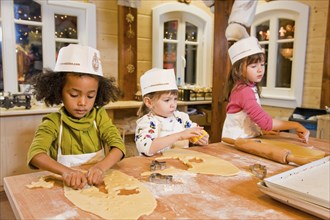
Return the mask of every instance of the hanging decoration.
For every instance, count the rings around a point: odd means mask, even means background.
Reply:
[[[119,88],[126,88],[128,85],[131,89],[123,91],[121,96],[121,100],[132,100],[134,99],[137,87],[137,27],[138,19],[137,8],[133,8],[139,5],[140,0],[132,1],[127,0],[121,1],[118,0],[118,58],[118,84]]]
[[[130,11],[131,8],[129,8],[129,11],[126,16],[126,21],[128,24],[128,29],[127,34],[126,32],[128,38],[133,38],[135,36],[135,32],[132,29],[132,24],[134,21],[134,17],[131,13],[131,9]]]
[[[133,29],[132,30],[132,25],[134,22],[135,18],[131,12],[131,8],[129,8],[129,10],[127,14],[126,15],[126,21],[128,24],[128,31],[127,29],[126,34],[127,38],[132,39],[135,37],[135,33]],[[128,65],[126,67],[128,73],[134,73],[135,69],[135,67],[132,63],[132,58],[134,54],[133,49],[131,43],[130,44],[128,50],[129,55],[130,59],[130,61]]]

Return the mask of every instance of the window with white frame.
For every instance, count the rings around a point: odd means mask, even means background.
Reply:
[[[212,18],[205,12],[195,6],[178,3],[165,3],[153,9],[153,13],[152,17],[153,21],[153,44],[152,57],[153,67],[168,69],[171,68],[175,69],[177,84],[181,86],[185,84],[205,86],[211,86],[212,82],[212,73],[211,66],[212,60],[210,56],[212,43]]]
[[[262,92],[261,103],[264,105],[293,108],[301,106],[302,102],[303,86],[306,46],[307,41],[308,17],[309,9],[307,5],[293,1],[274,1],[258,5],[254,22],[251,28],[251,35],[257,37],[261,45],[265,49],[266,57],[266,69],[264,78],[262,82]]]
[[[0,42],[2,55],[0,62],[1,65],[0,92],[25,92],[25,86],[26,82],[32,75],[40,73],[43,68],[54,68],[58,51],[62,47],[72,43],[96,47],[96,10],[94,4],[70,1],[62,1],[50,0],[46,1],[38,0],[8,0],[0,2],[1,10]]]

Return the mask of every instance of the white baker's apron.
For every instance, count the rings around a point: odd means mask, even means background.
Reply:
[[[249,117],[244,111],[239,111],[241,112],[233,113],[227,113],[223,128],[222,137],[233,138],[231,139],[244,138],[249,138],[256,137],[262,135],[262,132],[259,126],[252,121]],[[258,94],[255,87],[250,88],[253,90],[256,98],[257,103],[260,105],[260,100]]]
[[[171,134],[180,132],[184,130],[185,130],[180,123],[178,123],[175,117],[171,118],[172,119],[167,118],[161,119],[159,118],[160,123],[161,127],[160,125],[159,137],[163,137]],[[168,149],[172,147],[187,148],[189,147],[189,140],[182,140],[174,143],[169,147],[162,150],[163,151]],[[171,120],[175,120],[175,122],[171,122]]]
[[[254,137],[259,136],[262,134],[261,130],[248,116],[245,112],[241,111],[236,113],[231,114],[227,114],[226,117],[223,128],[222,137],[233,138],[231,139],[244,138],[250,138]]]
[[[62,131],[63,127],[62,122],[62,118],[61,120],[60,131],[59,135],[58,148],[57,162],[69,167],[79,166],[85,164],[90,164],[95,163],[102,160],[105,156],[103,147],[102,145],[102,149],[96,152],[92,153],[81,154],[73,155],[62,155],[61,148]],[[94,120],[94,126],[97,130],[96,122]]]

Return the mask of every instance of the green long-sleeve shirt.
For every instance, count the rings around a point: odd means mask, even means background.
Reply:
[[[99,108],[94,108],[84,117],[80,119],[75,119],[68,116],[63,106],[59,111],[60,112],[51,113],[43,117],[42,122],[39,126],[36,132],[32,143],[29,149],[27,159],[28,165],[32,168],[36,168],[30,164],[31,159],[36,155],[40,153],[46,153],[56,160],[58,151],[58,140],[60,131],[61,119],[61,115],[62,113],[63,128],[62,132],[61,149],[63,155],[91,153],[99,151],[102,147],[101,140],[104,146],[115,147],[121,150],[125,156],[126,150],[122,139],[118,130],[107,115],[106,111],[103,107]],[[94,125],[94,121],[96,122],[97,130]]]

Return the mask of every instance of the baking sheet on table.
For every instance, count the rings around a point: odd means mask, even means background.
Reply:
[[[280,190],[272,189],[266,186],[265,182],[260,182],[256,185],[258,185],[259,190],[273,198],[283,203],[291,206],[316,216],[323,219],[329,219],[330,217],[330,209],[318,205],[301,199],[297,197],[290,195],[289,195],[284,192]]]
[[[268,178],[264,179],[266,186],[272,189],[276,189],[281,191],[288,196],[294,196],[306,201],[322,206],[330,210],[330,156],[323,158],[318,160],[304,165],[293,169]]]

